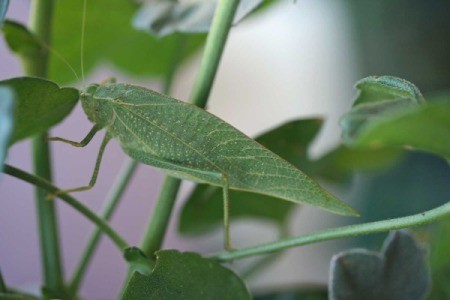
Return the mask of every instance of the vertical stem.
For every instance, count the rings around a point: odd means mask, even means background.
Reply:
[[[60,295],[64,289],[62,265],[60,253],[56,214],[55,211],[55,202],[46,200],[45,190],[37,188],[36,192],[39,234],[40,238],[42,263],[43,263],[44,287]],[[33,0],[30,15],[30,30],[46,45],[50,45],[51,29],[52,23],[54,0]],[[35,174],[48,180],[51,180],[51,167],[50,150],[47,142],[45,141],[46,133],[34,137],[32,143]],[[46,48],[41,48],[33,54],[31,59],[24,61],[24,68],[27,75],[47,78],[48,56],[48,52]]]
[[[141,242],[141,248],[148,257],[152,258],[155,252],[161,248],[174,204],[182,180],[170,177],[167,177],[164,182],[150,222],[145,232],[144,238]]]
[[[0,271],[0,293],[7,293],[7,288],[2,275],[1,270]]]
[[[206,41],[205,50],[200,68],[190,101],[191,103],[203,108],[205,107],[217,70],[235,12],[240,0],[220,0],[216,9],[211,29]],[[170,217],[181,182],[179,179],[167,177],[165,181],[148,226],[141,243],[141,248],[147,256],[152,257],[154,253],[161,248]]]
[[[191,103],[203,108],[205,107],[215,78],[228,35],[231,26],[233,21],[234,15],[239,4],[240,0],[219,0],[215,13],[210,31],[208,35],[202,60],[199,72],[196,79],[190,101]]]
[[[137,160],[128,159],[124,164],[116,179],[115,183],[113,185],[113,189],[110,191],[101,216],[103,220],[108,221],[114,212],[124,192],[135,172],[138,165]],[[86,272],[87,268],[98,245],[98,243],[103,232],[100,228],[96,228],[92,234],[86,247],[83,253],[82,258],[75,271],[69,286],[69,295],[75,296],[83,279]]]

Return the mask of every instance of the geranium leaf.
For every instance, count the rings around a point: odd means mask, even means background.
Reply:
[[[355,249],[343,252],[333,257],[331,263],[329,293],[331,300],[355,300],[360,299],[373,300],[382,299],[389,300],[426,299],[431,284],[429,270],[427,263],[427,250],[415,241],[412,235],[402,231],[392,232],[386,240],[381,253],[360,249]]]
[[[39,78],[25,77],[21,77],[0,81],[0,86],[6,86],[14,92],[16,106],[14,116],[14,130],[9,143],[10,145],[20,140],[45,131],[63,120],[71,111],[77,102],[79,94],[78,90],[71,88],[61,88],[53,82]]]
[[[144,275],[138,272],[134,272],[126,288],[122,299],[131,300],[162,300],[183,299],[187,300],[210,299],[224,300],[228,299],[232,300],[251,299],[250,295],[243,281],[235,273],[212,260],[204,258],[197,254],[188,252],[182,253],[175,250],[164,250],[156,252],[157,260],[152,273],[148,275]]]

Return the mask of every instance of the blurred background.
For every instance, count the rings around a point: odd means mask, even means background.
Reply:
[[[254,136],[290,120],[309,117],[323,117],[325,122],[310,151],[310,156],[316,158],[333,149],[340,141],[339,118],[349,109],[355,96],[354,83],[367,75],[392,75],[404,78],[416,84],[427,97],[450,88],[450,2],[445,0],[422,1],[418,0],[340,0],[334,1],[320,0],[284,1],[280,0],[232,29],[208,105],[209,110],[250,136]],[[326,181],[321,183],[361,212],[362,217],[357,220],[339,217],[307,207],[296,208],[289,217],[290,234],[297,235],[326,227],[410,214],[432,208],[448,200],[450,193],[450,171],[447,163],[436,156],[422,153],[407,153],[399,160],[382,170],[355,174],[350,182],[343,184]],[[0,267],[8,285],[36,292],[40,288],[41,274],[33,189],[30,185],[8,176],[1,176],[0,181]],[[374,235],[369,237],[322,243],[289,250],[247,281],[250,289],[257,291],[311,284],[327,284],[330,257],[335,253],[355,245],[378,249],[384,235]],[[141,165],[112,220],[112,225],[132,244],[138,244],[146,226],[164,176],[158,169]],[[82,295],[89,299],[113,299],[118,294],[127,266],[117,250],[106,237],[101,243],[82,287]],[[55,184],[62,188],[84,185],[89,181],[101,138],[97,137],[85,148],[75,148],[59,143],[52,143]],[[65,272],[68,276],[72,273],[93,227],[85,218],[63,203],[57,204]],[[222,231],[220,226],[204,235],[186,237],[177,232],[178,219],[183,203],[194,185],[184,182],[163,248],[206,253],[222,250]],[[117,143],[113,142],[106,151],[97,184],[93,190],[74,194],[76,198],[98,212],[106,195],[126,158]],[[279,232],[272,223],[262,220],[241,218],[232,222],[232,238],[235,248],[275,240]],[[86,78],[86,83],[98,82],[112,76],[123,82],[133,83],[158,90],[161,85],[157,76],[144,76],[140,70],[120,68],[107,62],[99,62]],[[171,95],[180,100],[188,100],[201,57],[201,51],[196,51],[179,67]],[[91,127],[79,104],[71,115],[52,130],[52,135],[80,141]],[[20,63],[2,39],[0,43],[0,80],[23,75]],[[30,141],[22,141],[9,150],[7,163],[31,172]],[[16,0],[11,3],[6,17],[27,24],[30,1]],[[73,24],[73,34],[55,43],[79,43],[81,24]],[[253,260],[231,263],[238,272],[245,269]],[[71,79],[70,71],[61,81],[80,88],[82,84]],[[62,51],[63,47],[56,49],[62,57],[73,55]],[[87,26],[87,34],[95,32],[96,28]]]

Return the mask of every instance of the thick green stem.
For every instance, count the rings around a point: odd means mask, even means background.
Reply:
[[[63,194],[56,196],[59,198],[83,215],[88,219],[93,222],[96,226],[114,242],[122,253],[124,249],[129,248],[129,246],[126,241],[113,229],[109,225],[109,224],[94,213],[80,202],[71,196],[67,194]],[[3,172],[12,176],[18,178],[36,186],[50,193],[54,193],[60,189],[54,186],[46,180],[6,164],[5,163]],[[55,202],[52,200],[44,200],[50,202]]]
[[[180,180],[171,177],[167,177],[164,182],[157,203],[153,212],[151,220],[145,232],[145,235],[141,243],[141,250],[149,257],[153,257],[155,251],[160,249],[164,239],[164,237],[175,201],[181,182]]]
[[[217,7],[210,32],[207,38],[205,50],[200,68],[190,101],[191,103],[203,108],[205,107],[217,70],[235,12],[240,0],[220,0]],[[178,179],[166,177],[160,196],[157,201],[151,220],[143,239],[141,243],[141,249],[151,258],[154,252],[161,248],[170,217],[176,198],[181,181]]]
[[[218,3],[211,28],[207,38],[203,57],[193,90],[190,102],[200,107],[205,107],[214,81],[221,58],[227,39],[229,31],[233,21],[234,16],[240,0],[220,0]]]
[[[55,210],[55,204],[46,200],[45,192],[41,189],[36,189],[38,222],[44,278],[44,286],[51,291],[57,294],[63,294],[64,288],[64,283],[58,233],[57,220]],[[36,35],[43,44],[50,45],[50,41],[54,1],[52,0],[34,0],[32,3],[29,26],[31,31]],[[45,139],[48,134],[44,134],[37,136],[32,140],[33,146],[34,171],[37,176],[51,180],[51,158],[49,146]],[[47,78],[48,56],[47,48],[40,48],[28,59],[23,62],[26,75]]]
[[[290,248],[339,238],[356,236],[379,232],[419,226],[446,218],[450,217],[450,201],[448,203],[428,211],[410,216],[361,224],[347,226],[319,231],[314,233],[308,234],[302,236],[281,240],[276,242],[263,244],[258,246],[244,248],[231,252],[222,252],[210,255],[209,257],[222,261],[230,261],[256,255],[265,254]]]
[[[137,160],[127,159],[118,175],[111,191],[110,191],[101,214],[101,218],[106,221],[110,219],[122,197],[124,192],[135,172],[138,164]],[[86,272],[87,268],[98,245],[102,232],[101,228],[96,228],[92,234],[80,261],[72,278],[69,288],[69,295],[74,296],[77,292]]]

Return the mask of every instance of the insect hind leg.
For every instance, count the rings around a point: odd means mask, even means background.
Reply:
[[[89,183],[89,185],[70,189],[56,191],[56,192],[52,194],[46,198],[51,199],[58,195],[65,194],[73,192],[83,191],[88,190],[94,187],[95,184],[97,179],[102,158],[106,147],[111,138],[108,134],[106,134],[103,140],[96,159],[96,163],[94,169],[93,174]]]
[[[228,181],[226,177],[222,175],[221,178],[222,179],[224,183],[223,188],[223,201],[224,223],[224,242],[225,248],[227,251],[231,251],[236,250],[231,246],[230,227],[230,213],[229,192],[229,186]]]

